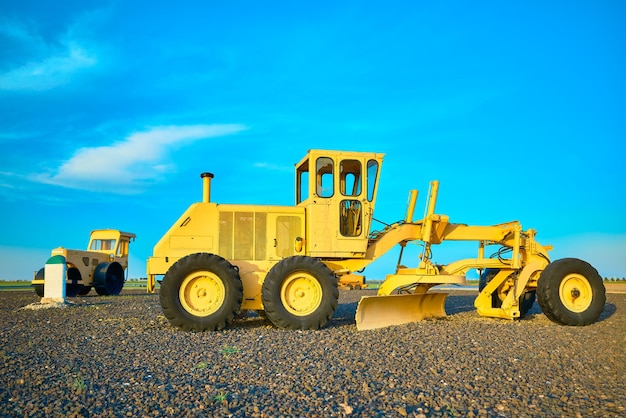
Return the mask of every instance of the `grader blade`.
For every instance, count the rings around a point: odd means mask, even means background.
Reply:
[[[447,297],[448,293],[425,293],[423,294],[408,294],[381,296],[366,296],[361,299],[358,305],[355,318],[358,330],[364,330],[375,329],[419,321],[424,319],[446,317],[445,308],[445,301]]]

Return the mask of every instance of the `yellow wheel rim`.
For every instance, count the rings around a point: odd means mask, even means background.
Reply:
[[[321,305],[323,291],[321,286],[315,277],[307,273],[299,272],[291,275],[286,278],[282,284],[280,293],[282,304],[289,313],[298,316],[305,316],[314,312]]]
[[[179,299],[184,309],[191,314],[195,316],[207,316],[216,312],[223,304],[225,300],[225,287],[222,280],[216,274],[206,271],[200,271],[192,273],[185,278],[182,283],[179,290]]]
[[[562,303],[567,309],[573,312],[583,312],[590,306],[593,296],[592,288],[588,280],[583,276],[579,274],[570,274],[563,279],[559,287],[559,295]]]

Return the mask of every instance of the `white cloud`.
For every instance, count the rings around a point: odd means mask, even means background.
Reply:
[[[152,181],[171,168],[164,162],[170,150],[194,141],[233,134],[245,130],[246,126],[239,124],[214,124],[212,125],[166,126],[156,127],[146,131],[134,133],[123,140],[110,145],[79,149],[72,157],[60,165],[55,174],[34,176],[35,180],[45,183],[71,188],[89,190],[105,190],[122,193],[134,192],[141,185]]]
[[[20,46],[20,50],[29,55],[25,64],[5,70],[0,76],[0,90],[17,91],[27,90],[32,91],[39,91],[48,90],[63,84],[67,84],[75,74],[82,70],[96,65],[98,61],[96,54],[86,46],[84,41],[75,35],[72,28],[59,39],[51,43],[47,42],[37,34],[13,22],[2,22],[0,30],[15,43]]]

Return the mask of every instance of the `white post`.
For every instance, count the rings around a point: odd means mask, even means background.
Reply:
[[[65,303],[66,291],[66,271],[67,269],[65,256],[55,255],[48,259],[45,265],[44,276],[44,296],[40,302],[44,304],[59,303]]]

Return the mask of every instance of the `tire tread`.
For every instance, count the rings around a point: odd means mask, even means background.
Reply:
[[[232,264],[218,255],[207,253],[196,253],[183,257],[170,267],[161,283],[159,298],[164,315],[172,325],[185,331],[194,331],[198,332],[222,330],[234,319],[236,314],[240,309],[243,297],[243,287],[238,272]],[[179,295],[180,286],[187,275],[200,270],[208,270],[220,277],[226,289],[226,294],[224,305],[215,313],[205,317],[194,316],[185,310],[180,302]]]
[[[575,258],[564,258],[552,262],[543,270],[538,281],[537,300],[544,314],[552,321],[563,325],[580,326],[588,325],[596,321],[602,313],[606,299],[605,290],[601,277],[595,268],[585,261]],[[561,302],[559,291],[561,282],[568,274],[580,274],[588,280],[592,290],[592,300],[590,305],[584,312],[572,312]]]
[[[298,330],[316,330],[321,328],[331,319],[338,304],[338,288],[337,279],[330,269],[318,259],[306,256],[293,256],[284,259],[271,268],[264,281],[262,288],[262,299],[267,317],[274,325],[280,328]],[[323,293],[320,307],[310,315],[300,317],[290,314],[282,304],[280,293],[283,280],[290,274],[300,271],[304,271],[314,276],[321,284]]]

